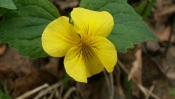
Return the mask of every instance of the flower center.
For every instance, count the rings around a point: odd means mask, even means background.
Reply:
[[[80,41],[79,45],[78,43],[79,50],[78,54],[79,52],[79,56],[82,56],[82,58],[85,62],[86,61],[92,60],[95,54],[92,48],[91,47],[89,42],[85,41],[81,40],[83,41]]]

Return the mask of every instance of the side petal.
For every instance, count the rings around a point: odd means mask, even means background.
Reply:
[[[75,28],[78,33],[80,33],[80,35],[85,36],[83,35],[94,36],[100,36],[107,37],[111,32],[114,25],[114,21],[112,15],[109,13],[105,11],[99,12],[86,9],[82,8],[74,8],[72,12],[71,13],[71,17]]]
[[[90,47],[85,45],[80,45],[82,44],[75,46],[70,49],[67,53],[64,60],[65,69],[68,75],[75,79],[76,81],[83,82],[87,83],[87,78],[102,71],[104,69],[103,65],[98,58],[94,53]]]
[[[113,42],[111,42],[107,39],[103,37],[98,37],[98,36],[96,37],[92,37],[91,40],[90,45],[93,50],[96,54],[102,63],[104,67],[105,67],[108,72],[112,72],[114,68],[115,64],[116,66],[117,60],[117,53],[115,47],[112,43]]]
[[[45,52],[50,55],[54,57],[60,57],[64,56],[69,49],[74,45],[78,43],[76,42],[79,42],[79,38],[77,33],[76,33],[72,27],[72,25],[70,25],[69,20],[67,17],[63,16],[56,19],[49,24],[45,29],[42,35],[42,46]]]

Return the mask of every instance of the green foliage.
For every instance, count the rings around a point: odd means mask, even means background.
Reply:
[[[126,52],[126,49],[129,48],[133,48],[133,44],[138,44],[142,42],[142,41],[151,40],[155,40],[157,39],[153,33],[150,30],[146,24],[145,26],[145,24],[140,17],[128,3],[127,5],[127,0],[89,0],[82,0],[80,6],[86,8],[99,11],[107,11],[111,13],[113,15],[115,23],[112,33],[107,37],[115,44],[117,51],[122,52]]]
[[[10,43],[9,44],[10,46],[17,49],[21,55],[28,56],[32,58],[44,57],[48,56],[47,55],[44,51],[41,44],[41,36],[43,31],[48,24],[55,19],[59,17],[59,14],[56,8],[47,0],[15,0],[15,4],[17,8],[17,10],[8,10],[3,16],[3,21],[0,22],[0,42]],[[79,6],[86,8],[99,11],[104,11],[104,10],[109,12],[113,15],[115,23],[115,25],[112,32],[108,37],[114,44],[116,47],[117,51],[122,52],[126,52],[127,47],[128,48],[133,48],[133,44],[138,44],[142,42],[142,41],[151,40],[155,40],[157,39],[154,35],[137,14],[132,7],[128,4],[127,5],[127,0],[82,0],[81,5]]]
[[[11,99],[11,96],[9,94],[3,93],[1,90],[0,93],[0,99]]]
[[[0,38],[1,42],[5,42],[10,44],[11,47],[18,49],[18,50],[21,55],[28,56],[32,58],[44,57],[48,55],[44,52],[44,51],[41,44],[41,36],[43,31],[48,24],[49,23],[53,20],[59,17],[59,14],[57,10],[52,3],[51,3],[47,0],[16,0],[15,5],[17,6],[17,10],[12,10],[8,12],[4,15],[4,19],[0,24]]]
[[[6,83],[1,82],[3,83],[1,83],[3,90],[4,91],[0,90],[0,99],[11,99],[11,96],[8,94],[7,87]]]
[[[0,0],[0,7],[10,9],[16,9],[16,7],[13,2],[12,0]]]
[[[171,88],[169,91],[169,92],[171,95],[175,95],[175,88]]]
[[[145,0],[141,2],[138,7],[135,8],[135,11],[140,15],[142,15],[143,11],[144,11],[147,4],[148,0]]]
[[[69,77],[67,73],[65,71],[64,76],[64,89],[67,89],[68,87],[68,83],[70,78]]]
[[[126,95],[127,99],[131,99],[131,95],[132,85],[132,81],[128,81],[128,76],[126,76],[125,79],[124,84],[125,82]]]
[[[156,0],[150,0],[152,1],[146,0],[145,0],[135,9],[138,14],[142,16],[143,19],[146,19],[150,13],[153,7],[156,2]]]

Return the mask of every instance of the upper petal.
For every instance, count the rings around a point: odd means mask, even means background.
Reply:
[[[110,33],[111,32],[114,25],[114,21],[112,15],[109,13],[105,11],[99,12],[86,9],[82,8],[74,8],[72,12],[71,13],[71,17],[75,28],[78,33],[80,33],[81,36],[87,36],[85,35],[92,36],[100,36],[107,37]]]
[[[87,78],[102,71],[104,69],[103,65],[97,56],[90,47],[91,46],[80,44],[79,45],[72,47],[67,53],[64,60],[65,69],[68,75],[75,79],[76,81],[83,82],[87,82]]]
[[[116,66],[117,60],[117,53],[114,45],[107,39],[103,37],[100,37],[96,36],[98,37],[93,37],[92,36],[90,45],[93,50],[96,54],[101,62],[108,72],[112,72],[114,68],[115,64]]]
[[[72,25],[70,25],[69,20],[67,17],[63,16],[56,19],[50,23],[48,25],[45,29],[42,35],[42,46],[45,52],[50,55],[54,57],[60,57],[64,56],[71,47],[78,43],[80,39],[78,35],[74,30],[72,27]]]

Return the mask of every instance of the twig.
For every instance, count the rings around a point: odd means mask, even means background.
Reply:
[[[138,84],[134,78],[132,78],[133,82],[135,82],[138,87],[142,92],[142,94],[143,92],[145,96],[148,96],[150,92],[150,96],[151,96],[156,99],[161,99],[154,94],[148,90],[143,86],[140,84]],[[118,62],[119,65],[124,71],[125,72],[128,74],[129,74],[129,72],[122,63],[122,61],[121,63],[119,59]]]
[[[123,91],[122,86],[120,80],[121,74],[121,70],[119,66],[117,66],[119,65],[115,66],[116,70],[114,73],[114,74],[116,77],[115,81],[116,81],[117,86],[116,87],[116,91],[117,89],[119,93],[122,98],[122,99],[126,99],[124,94]]]
[[[68,98],[74,90],[75,92],[76,90],[76,88],[74,87],[73,87],[69,88],[69,89],[64,96],[63,99],[68,99]]]
[[[170,46],[171,40],[173,36],[173,33],[175,33],[175,15],[173,15],[173,21],[172,28],[170,34],[168,38],[167,46],[165,50],[165,52],[163,56],[165,57],[167,53]]]
[[[161,99],[158,97],[150,91],[141,85],[139,83],[138,86],[140,89],[145,95],[146,96],[151,96],[156,99]]]
[[[129,74],[129,72],[125,67],[123,64],[124,63],[119,62],[121,61],[119,59],[118,62],[119,66],[123,69],[125,73]]]
[[[54,89],[54,90],[48,98],[49,99],[53,99],[54,95],[55,93],[56,95],[57,89]]]
[[[164,70],[162,68],[161,64],[159,64],[159,62],[153,57],[152,56],[147,50],[146,51],[145,45],[144,43],[142,47],[143,52],[147,54],[151,59],[158,67],[158,68],[162,74],[164,74]]]
[[[159,64],[159,62],[146,50],[145,45],[145,43],[142,47],[143,52],[147,54],[156,65],[156,66],[158,69],[167,80],[170,85],[172,85],[171,81],[170,81],[166,75],[166,73],[162,68],[161,64]]]
[[[114,99],[114,86],[113,73],[111,73],[109,74],[111,86],[111,94],[110,97],[111,95],[110,99]]]
[[[57,99],[62,99],[60,92],[57,90],[56,89],[55,97],[57,97]]]
[[[105,77],[106,83],[108,87],[108,90],[110,96],[111,87],[110,86],[109,78],[106,71],[104,69],[103,72]]]
[[[150,95],[150,92],[151,94],[154,88],[154,87],[153,85],[150,89],[149,93],[145,99],[149,99]]]
[[[63,81],[61,81],[59,82],[55,84],[54,84],[46,89],[41,91],[34,99],[39,99],[41,97],[54,89],[55,89],[61,86],[62,84],[63,86]]]
[[[49,85],[48,84],[44,84],[44,85],[38,87],[30,91],[29,91],[18,97],[15,99],[25,99],[29,96],[39,91],[44,88],[48,87]]]

